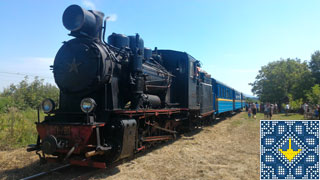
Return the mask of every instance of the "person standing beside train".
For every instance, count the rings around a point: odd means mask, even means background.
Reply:
[[[274,106],[275,105],[271,104],[269,110],[269,115],[270,121],[274,112]]]
[[[269,110],[270,106],[269,108],[269,103],[265,103],[264,108],[264,119],[268,119],[269,117]]]
[[[253,118],[256,119],[257,108],[255,103],[252,103],[251,106],[252,110]]]
[[[289,112],[290,106],[288,102],[285,107],[286,112],[285,110],[286,114],[287,117]]]
[[[308,104],[306,102],[303,104],[303,108],[304,118],[307,119],[308,108]]]
[[[318,112],[319,106],[318,104],[314,106],[314,117],[312,118],[317,119],[318,119],[319,115],[319,110]]]
[[[259,112],[262,113],[263,113],[264,109],[264,105],[261,101],[260,106]]]
[[[251,106],[249,105],[251,104],[249,104],[247,112],[248,112],[248,118],[251,118],[252,110]]]

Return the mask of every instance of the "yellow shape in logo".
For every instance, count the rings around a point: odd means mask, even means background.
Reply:
[[[293,149],[291,147],[291,138],[289,138],[289,148],[285,151],[284,151],[281,149],[278,150],[290,161],[302,150],[300,149],[297,150],[299,151],[293,151]]]

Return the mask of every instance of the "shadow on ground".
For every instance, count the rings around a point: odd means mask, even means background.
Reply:
[[[203,130],[203,127],[210,126],[214,126],[232,116],[230,114],[225,116],[219,117],[213,121],[209,121],[202,125],[197,126],[191,131],[180,135],[174,140],[168,141],[164,143],[160,143],[153,147],[135,155],[133,157],[116,162],[106,169],[100,169],[100,170],[92,168],[87,167],[71,166],[49,174],[42,176],[36,179],[89,179],[90,177],[98,175],[100,179],[101,178],[107,178],[116,174],[121,171],[116,167],[119,165],[130,161],[145,155],[158,149],[160,149],[165,146],[169,145],[178,140],[194,140],[193,136],[199,133]],[[0,170],[0,179],[9,179],[7,180],[15,179],[19,179],[31,176],[38,173],[50,171],[52,169],[61,166],[61,164],[51,163],[43,164],[41,165],[39,160],[36,160],[21,168],[10,169],[6,170]]]

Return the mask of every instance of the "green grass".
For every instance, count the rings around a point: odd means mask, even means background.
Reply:
[[[21,147],[25,147],[29,144],[34,144],[36,143],[37,135],[36,127],[34,123],[37,121],[37,112],[36,110],[32,110],[20,111],[15,108],[10,108],[8,113],[0,113],[0,150],[17,148]],[[41,118],[43,118],[43,115],[41,115]]]
[[[8,149],[12,149],[21,147],[25,147],[29,144],[33,144],[36,143],[37,135],[36,127],[34,123],[37,121],[37,110],[32,110],[20,111],[14,108],[10,108],[9,112],[5,113],[0,113],[0,150]],[[239,118],[231,122],[231,128],[235,128],[243,124],[244,124],[248,127],[256,128],[259,127],[259,123],[260,119],[264,119],[264,113],[257,113],[257,119],[252,118],[248,118],[247,113],[242,113]],[[291,113],[289,116],[285,116],[285,114],[274,114],[272,117],[273,120],[298,120],[303,119],[303,115]],[[41,113],[40,119],[42,120],[44,115]]]
[[[302,120],[304,119],[303,115],[296,113],[289,113],[287,117],[285,114],[281,113],[278,114],[273,114],[272,119],[273,120]],[[266,120],[266,118],[265,118],[263,113],[257,113],[256,121],[257,120]],[[248,118],[248,114],[247,113],[243,113],[245,114],[242,114],[241,118],[247,119],[250,120],[248,119],[253,119],[254,121],[254,118]]]
[[[239,118],[232,121],[230,125],[231,130],[232,129],[244,124],[248,127],[255,128],[259,128],[260,124],[260,120],[266,120],[266,118],[264,118],[264,114],[262,113],[257,113],[257,116],[255,120],[253,117],[249,118],[247,112],[241,113]],[[303,115],[295,113],[291,113],[287,116],[285,116],[285,114],[280,113],[282,114],[275,114],[272,116],[272,120],[302,120],[304,119]]]

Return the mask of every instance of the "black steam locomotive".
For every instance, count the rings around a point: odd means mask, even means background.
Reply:
[[[106,21],[103,13],[98,11],[86,10],[77,5],[70,5],[63,14],[63,24],[74,38],[64,43],[56,55],[52,68],[55,80],[60,90],[60,99],[57,109],[54,101],[50,99],[43,100],[42,109],[47,115],[43,121],[36,123],[38,134],[37,144],[29,146],[28,151],[36,151],[42,160],[51,161],[67,161],[73,164],[103,168],[109,163],[128,157],[157,143],[175,138],[177,133],[187,130],[204,121],[211,120],[217,115],[219,102],[217,89],[213,85],[213,78],[200,69],[200,62],[187,53],[169,50],[161,50],[145,48],[143,39],[137,34],[133,37],[114,33],[108,37],[108,43],[105,42]],[[230,111],[239,109],[234,106]],[[233,98],[234,105],[238,99]]]

